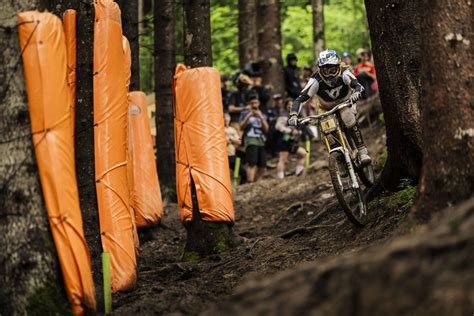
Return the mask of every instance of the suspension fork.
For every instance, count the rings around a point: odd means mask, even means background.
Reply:
[[[331,154],[333,152],[337,151],[341,152],[344,156],[346,164],[352,183],[352,187],[355,189],[359,189],[360,187],[358,182],[357,179],[353,165],[352,160],[350,156],[348,148],[342,133],[340,129],[339,128],[338,133],[339,139],[342,146],[332,149],[328,152]]]

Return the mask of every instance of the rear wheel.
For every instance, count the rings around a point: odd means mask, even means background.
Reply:
[[[362,192],[360,188],[357,189],[353,188],[352,181],[345,161],[344,156],[341,152],[334,152],[330,154],[329,161],[329,171],[336,196],[344,212],[351,222],[357,226],[361,227],[365,225],[367,218],[367,213],[365,201]]]

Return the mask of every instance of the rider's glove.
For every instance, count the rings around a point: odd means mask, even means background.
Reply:
[[[362,94],[360,92],[356,92],[354,93],[353,93],[351,97],[351,101],[355,103],[356,102],[361,98]]]
[[[290,114],[289,118],[287,122],[288,126],[297,126],[298,124],[298,115],[295,113],[290,113]]]

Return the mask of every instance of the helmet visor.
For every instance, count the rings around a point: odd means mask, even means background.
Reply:
[[[321,74],[325,77],[329,77],[336,76],[339,70],[339,66],[337,65],[330,65],[332,66],[321,67],[320,70]]]

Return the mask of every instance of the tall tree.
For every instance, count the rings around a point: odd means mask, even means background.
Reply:
[[[274,93],[284,93],[285,89],[283,72],[282,49],[282,40],[280,24],[279,2],[276,0],[259,0],[257,8],[257,18],[258,46],[259,60],[263,61],[263,83],[272,85]]]
[[[314,61],[316,62],[319,56],[319,53],[325,49],[324,24],[324,0],[311,0],[312,7],[313,27],[313,51]]]
[[[396,191],[402,179],[410,179],[417,183],[419,178],[422,156],[422,143],[420,117],[420,93],[421,89],[420,78],[421,55],[420,44],[420,31],[421,15],[418,1],[402,0],[365,0],[375,63],[379,85],[379,89],[386,127],[388,158],[378,183],[372,192],[376,193],[383,189]]]
[[[425,58],[421,69],[423,94],[422,95],[422,120],[424,144],[423,149],[423,167],[419,190],[420,195],[415,207],[416,213],[420,219],[428,219],[431,213],[457,203],[472,196],[474,191],[474,115],[473,100],[474,83],[473,79],[474,67],[472,52],[472,46],[474,42],[473,15],[472,5],[467,1],[455,0],[447,2],[438,0],[423,0],[420,12],[431,12],[423,20],[422,26],[421,47]]]
[[[130,91],[138,90],[140,89],[139,76],[139,39],[138,0],[115,0],[119,5],[121,9],[122,17],[122,23],[123,35],[126,36],[130,44],[132,61],[131,66],[131,74]]]
[[[95,181],[95,171],[94,156],[94,132],[93,109],[93,56],[94,22],[95,14],[93,0],[88,0],[79,2],[72,0],[41,0],[42,7],[60,16],[69,8],[75,9],[77,13],[76,52],[77,59],[76,74],[76,99],[75,128],[75,152],[76,172],[85,238],[89,249],[96,295],[97,311],[104,311],[103,295],[102,254],[102,247]]]
[[[138,39],[140,45],[140,37],[143,36],[144,24],[144,0],[138,0],[137,8],[138,12]]]
[[[202,220],[198,203],[196,188],[192,178],[191,179],[191,192],[193,208],[193,219],[189,222],[185,222],[185,226],[187,231],[187,240],[183,257],[185,260],[203,256],[224,251],[235,245],[236,241],[233,233],[232,227],[227,223],[223,222],[210,222]],[[184,24],[184,54],[185,64],[193,68],[200,67],[212,67],[212,57],[210,23],[210,0],[184,0]]]
[[[211,39],[210,16],[210,0],[183,0],[184,34],[184,61],[186,65],[193,68],[198,67],[203,67],[207,66],[212,67],[212,52]]]
[[[241,68],[251,61],[257,61],[258,53],[257,28],[257,11],[256,0],[238,0],[238,8],[239,16],[238,14],[239,54],[239,63]]]
[[[104,311],[103,296],[103,287],[102,264],[101,260],[102,248],[96,189],[94,154],[94,115],[93,92],[93,64],[94,20],[95,16],[93,0],[80,1],[78,10],[77,23],[77,45],[76,92],[77,100],[75,120],[75,154],[78,188],[86,241],[89,247],[94,282],[96,290],[97,311]]]
[[[169,196],[174,189],[176,184],[175,165],[174,138],[174,121],[173,98],[172,84],[176,63],[176,44],[175,33],[176,15],[175,0],[156,0],[154,4],[154,22],[155,64],[156,127],[157,133],[156,141],[157,153],[157,164],[162,192],[164,196]]]
[[[158,0],[139,0],[143,2],[142,9],[143,10],[142,15],[146,17],[147,15],[152,13],[154,9],[153,6],[154,1],[160,1]]]
[[[43,200],[33,148],[28,110],[25,97],[26,93],[21,62],[21,50],[18,43],[17,12],[37,9],[38,1],[25,0],[15,1],[3,1],[0,13],[0,44],[2,48],[0,54],[0,126],[0,250],[0,301],[0,315],[68,313],[69,307],[65,293],[45,207]]]

